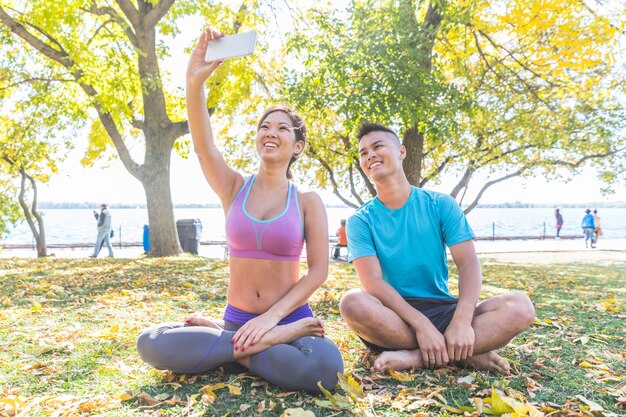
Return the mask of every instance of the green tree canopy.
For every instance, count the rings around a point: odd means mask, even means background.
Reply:
[[[159,0],[67,0],[56,2],[44,0],[21,1],[1,0],[0,5],[0,40],[8,55],[0,60],[1,74],[0,89],[16,83],[27,83],[37,80],[53,81],[62,85],[62,93],[50,98],[51,105],[61,113],[75,114],[75,121],[91,120],[90,147],[85,159],[87,164],[112,145],[127,170],[142,183],[146,194],[151,235],[151,254],[157,257],[180,253],[171,201],[169,169],[172,149],[187,152],[187,142],[182,139],[189,131],[184,115],[184,90],[174,88],[168,74],[162,72],[162,61],[171,54],[167,44],[188,50],[193,45],[176,45],[175,40],[186,20],[195,17],[228,34],[256,28],[260,19],[257,1],[243,2],[237,7],[216,2]],[[238,109],[259,105],[251,86],[263,83],[263,74],[269,73],[266,61],[252,58],[227,62],[216,77],[211,78],[207,104],[212,112],[218,111],[232,115],[242,113]],[[145,150],[134,156],[138,143]],[[260,51],[266,47],[261,43]]]
[[[420,187],[439,182],[443,175],[454,176],[459,181],[449,192],[471,210],[490,186],[513,177],[543,173],[552,179],[583,166],[587,162],[610,158],[617,164],[625,143],[624,75],[613,63],[620,52],[618,42],[626,24],[613,16],[605,16],[579,0],[494,2],[465,0],[451,1],[400,1],[355,1],[342,13],[313,9],[307,16],[308,26],[301,27],[290,39],[290,53],[301,58],[304,64],[288,73],[285,94],[304,111],[315,132],[308,155],[317,164],[315,180],[330,186],[345,203],[359,205],[366,195],[376,195],[372,185],[359,168],[355,132],[361,121],[374,121],[392,126],[398,131],[409,153],[403,165],[410,182]],[[470,187],[476,177],[488,178],[484,183]]]

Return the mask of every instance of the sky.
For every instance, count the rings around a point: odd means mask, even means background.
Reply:
[[[89,168],[82,167],[79,162],[81,149],[76,149],[62,167],[63,172],[53,177],[50,182],[39,187],[39,201],[56,202],[87,202],[115,204],[145,204],[145,195],[141,183],[127,172],[120,161],[116,160]],[[600,193],[601,185],[592,169],[587,169],[566,184],[561,182],[547,182],[544,178],[514,179],[493,186],[484,194],[480,204],[492,204],[514,202],[560,205],[564,204],[610,202],[626,202],[626,189],[621,188],[614,195],[604,196]],[[201,171],[195,154],[191,152],[187,160],[174,153],[172,157],[171,178],[172,199],[174,204],[184,204],[197,203],[202,204],[219,203],[218,199],[207,184]],[[340,200],[329,191],[318,190],[325,203],[329,205],[341,204]],[[448,192],[452,189],[452,178],[437,186],[429,188],[435,191]]]
[[[56,202],[80,202],[138,204],[145,204],[145,195],[140,182],[130,175],[119,160],[101,163],[91,168],[83,168],[78,161],[87,144],[78,141],[76,147],[62,165],[59,174],[53,177],[50,182],[39,187],[39,201]],[[593,202],[626,202],[626,190],[622,186],[614,195],[602,196],[601,191],[602,185],[592,169],[586,169],[568,183],[558,182],[548,182],[543,178],[509,180],[491,187],[483,196],[480,203],[492,204],[514,202],[561,205],[569,203],[578,204]],[[173,151],[172,157],[171,180],[172,197],[174,204],[205,203],[219,203],[217,196],[213,193],[204,179],[195,155],[191,151],[189,159],[183,159]],[[197,19],[189,19],[179,26],[185,30],[171,41],[171,58],[163,63],[162,68],[172,73],[172,81],[175,87],[184,87],[184,74],[187,58],[182,45],[190,45],[203,28],[203,23]],[[340,200],[329,191],[320,190],[319,192],[326,204],[341,204]],[[430,189],[448,193],[452,188],[455,178],[449,178],[441,184]]]

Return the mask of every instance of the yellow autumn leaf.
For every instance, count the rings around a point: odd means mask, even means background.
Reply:
[[[342,374],[338,372],[337,374],[339,381],[340,386],[355,402],[358,401],[358,398],[362,398],[364,396],[363,391],[361,387],[357,381],[350,377]]]
[[[165,404],[172,406],[177,404],[181,402],[181,398],[177,396],[173,396],[171,399],[167,400],[164,401]]]
[[[118,399],[122,402],[127,401],[135,397],[128,393],[123,393],[119,395]]]
[[[43,309],[40,303],[36,301],[33,301],[33,306],[32,304],[31,310],[34,312],[39,313],[43,312]]]
[[[228,387],[230,394],[238,396],[241,395],[241,389],[239,386],[233,385],[228,385]]]
[[[491,405],[491,412],[493,415],[500,416],[503,414],[510,413],[515,411],[513,407],[512,407],[504,401],[502,397],[498,394],[496,390],[492,388]]]
[[[416,376],[407,372],[398,372],[391,370],[389,370],[389,374],[395,379],[401,382],[410,382],[414,380]]]
[[[213,403],[217,397],[217,395],[211,390],[207,388],[203,390],[203,394],[201,398],[201,401],[209,405]]]
[[[194,285],[189,282],[186,282],[182,285],[187,288],[188,288],[193,286]]]
[[[136,396],[140,399],[142,400],[149,406],[153,406],[159,403],[159,401],[152,397],[148,394],[145,392],[143,392]]]
[[[597,403],[590,400],[581,395],[576,395],[576,398],[582,402],[588,407],[589,411],[593,413],[595,412],[599,412],[604,411],[603,407]]]
[[[593,366],[593,365],[586,361],[581,361],[578,366],[580,367],[587,368],[592,368]]]
[[[285,410],[281,417],[315,417],[315,415],[312,411],[308,410],[304,410],[303,408],[290,408]]]
[[[224,383],[217,383],[215,384],[210,384],[202,387],[200,390],[201,391],[209,390],[210,391],[216,391],[220,389],[224,388],[228,386],[228,384]]]
[[[10,415],[15,415],[21,409],[23,409],[28,405],[17,396],[8,396],[10,397],[0,398],[0,403],[5,404],[4,411]]]

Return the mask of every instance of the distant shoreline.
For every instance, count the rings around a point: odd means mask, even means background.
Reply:
[[[558,204],[542,204],[538,203],[506,202],[508,203],[488,204],[478,204],[476,208],[552,208],[611,208],[626,208],[626,202],[601,202]],[[41,202],[37,205],[39,209],[97,209],[102,203],[90,202],[79,203],[75,202]],[[174,208],[192,209],[201,208],[222,208],[221,204],[214,203],[212,204],[188,203],[189,204],[175,204]],[[146,204],[119,204],[110,204],[109,207],[115,209],[146,209]],[[350,208],[349,206],[338,204],[333,205],[324,205],[328,208]]]

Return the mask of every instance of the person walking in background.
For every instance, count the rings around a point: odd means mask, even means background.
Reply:
[[[582,220],[582,224],[583,232],[585,236],[585,244],[588,248],[590,242],[592,248],[595,248],[595,239],[594,235],[595,231],[595,226],[594,217],[591,213],[591,209],[586,209],[585,213],[586,213]]]
[[[560,239],[560,232],[562,228],[562,226],[564,222],[559,208],[558,207],[555,211],[556,225],[556,239]]]
[[[599,215],[598,217],[597,211],[598,213],[597,209],[594,209],[593,213],[595,230],[595,243],[597,243],[599,237],[603,235],[602,229],[601,226],[601,219]]]
[[[338,259],[340,255],[340,251],[342,247],[347,247],[348,241],[347,242],[346,225],[346,219],[341,219],[340,226],[336,233],[337,238],[339,242],[335,245],[333,255],[333,259]]]
[[[113,258],[113,251],[112,246],[110,241],[111,225],[111,215],[108,209],[107,204],[101,204],[101,210],[99,214],[95,209],[93,212],[94,216],[97,221],[97,236],[96,243],[93,254],[89,257],[97,257],[104,241],[104,245],[105,243],[109,252],[109,257]]]

